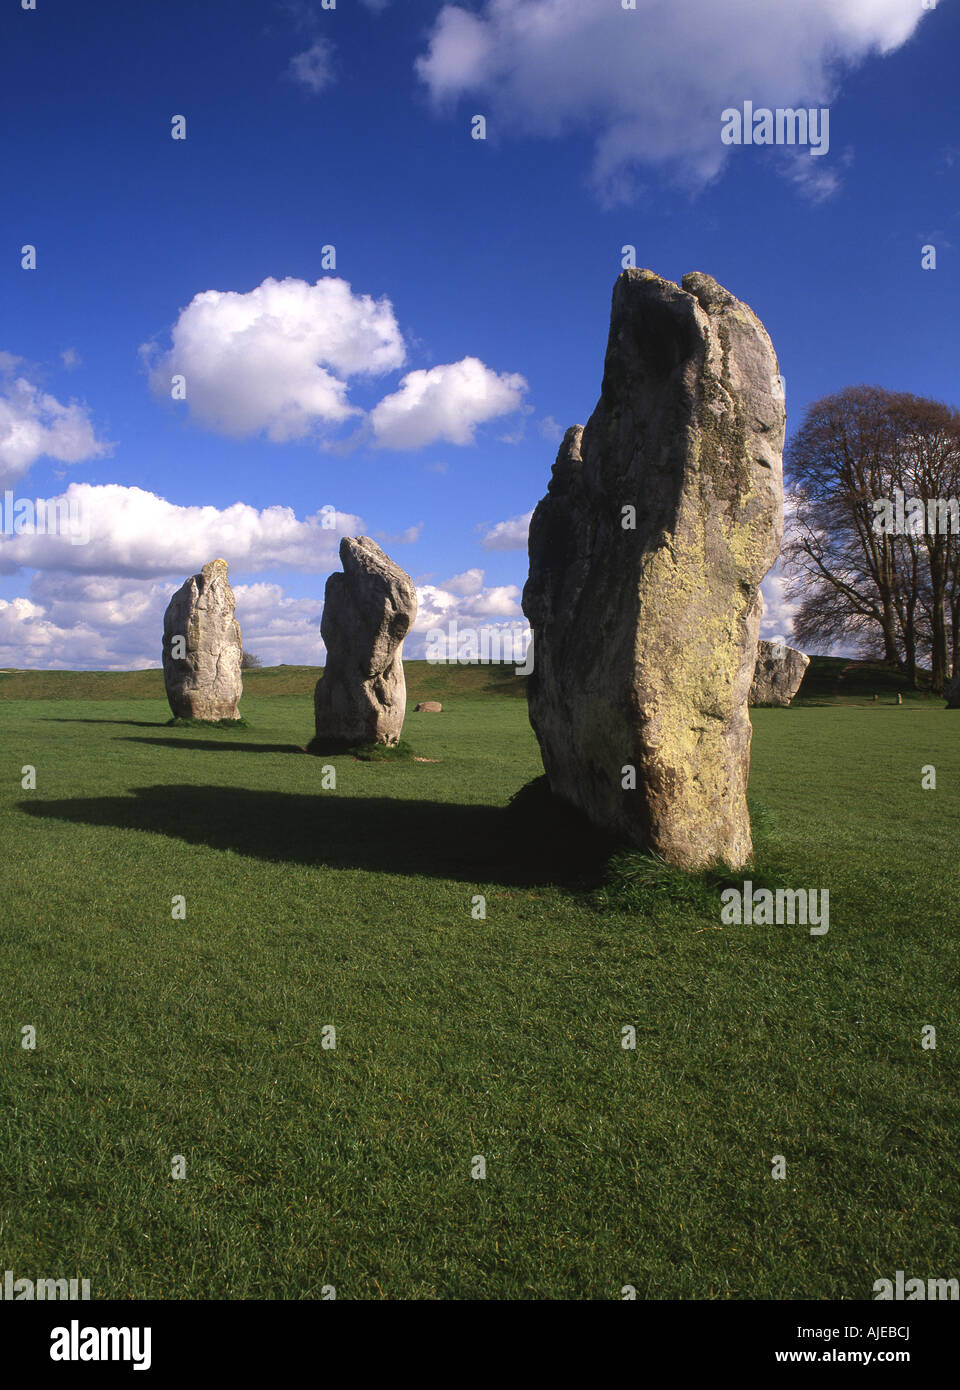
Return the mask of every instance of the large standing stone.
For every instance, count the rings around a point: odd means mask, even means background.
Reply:
[[[228,578],[228,562],[219,558],[203,566],[202,572],[189,578],[173,596],[164,616],[163,657],[164,682],[170,706],[175,716],[207,721],[238,718],[238,703],[242,693],[242,649],[241,630],[235,619],[235,600]]]
[[[406,694],[402,660],[402,643],[417,614],[416,590],[410,577],[369,537],[342,538],[339,553],[344,572],[332,574],[327,581],[320,631],[327,649],[326,667],[315,689],[316,738],[319,749],[325,744],[398,743],[404,719]]]
[[[746,800],[751,729],[746,705],[757,654],[760,582],[778,555],[782,531],[783,390],[773,346],[759,319],[710,277],[696,272],[683,277],[682,288],[645,270],[628,270],[615,283],[601,398],[587,426],[567,430],[547,493],[533,515],[529,537],[530,571],[522,605],[535,633],[535,665],[527,684],[530,715],[553,793],[581,808],[596,825],[688,869],[723,862],[741,868],[753,854]]]
[[[748,701],[751,706],[766,705],[788,706],[798,691],[809,663],[809,658],[803,653],[781,642],[761,640],[758,645],[758,655]]]

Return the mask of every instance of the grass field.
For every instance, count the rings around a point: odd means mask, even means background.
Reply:
[[[868,1298],[878,1277],[960,1277],[960,1070],[957,1053],[960,916],[960,720],[937,701],[868,704],[869,691],[827,704],[828,686],[791,710],[756,710],[752,779],[758,874],[830,891],[830,932],[817,938],[802,927],[720,926],[719,902],[680,892],[670,877],[636,889],[615,874],[604,884],[588,851],[507,801],[542,771],[519,682],[506,673],[409,665],[411,699],[443,698],[443,715],[409,715],[404,735],[425,762],[376,763],[306,757],[314,674],[294,667],[249,674],[241,731],[171,729],[157,675],[1,674],[3,921],[0,954],[0,1267],[26,1277],[89,1277],[94,1298],[316,1298],[327,1284],[342,1298],[618,1298],[625,1283],[645,1298]],[[921,1028],[937,1027],[937,1050],[921,1048]],[[936,790],[921,789],[922,766],[936,766]],[[36,790],[20,786],[24,766],[36,767]],[[20,1046],[24,1026],[36,1028],[36,1050]],[[786,1157],[786,1179],[770,1177],[776,1154]],[[625,1025],[636,1028],[636,1050],[620,1046]],[[474,1155],[486,1158],[486,1179],[471,1177]],[[186,1158],[186,1178],[170,1177],[175,1155]],[[485,920],[470,915],[475,895],[486,898]]]

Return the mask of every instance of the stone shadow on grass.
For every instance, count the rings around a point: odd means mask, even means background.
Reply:
[[[236,752],[242,751],[262,753],[284,753],[305,755],[306,750],[303,746],[288,744],[271,744],[248,742],[225,741],[214,735],[208,738],[192,738],[170,737],[166,738],[130,737],[122,740],[167,748],[178,749],[229,751]]]
[[[163,720],[153,720],[147,721],[111,719],[79,718],[39,716],[45,722],[78,723],[84,724],[113,725],[142,728],[158,729],[168,727],[168,722]]]
[[[21,811],[35,818],[150,832],[263,860],[513,885],[586,882],[594,878],[610,849],[573,811],[552,799],[541,778],[521,790],[507,807],[375,797],[352,797],[330,790],[308,794],[194,785],[158,785],[136,788],[127,796],[20,802]]]

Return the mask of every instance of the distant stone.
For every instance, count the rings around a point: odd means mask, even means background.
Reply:
[[[947,692],[947,708],[954,709],[960,709],[960,670]]]
[[[328,652],[324,673],[314,689],[317,745],[375,743],[393,746],[399,741],[405,714],[406,692],[402,661],[402,643],[417,614],[416,588],[409,576],[369,537],[342,538],[339,552],[344,571],[332,574],[327,581],[320,631]]]
[[[242,648],[241,629],[235,618],[235,598],[228,580],[228,566],[225,560],[217,559],[205,565],[200,573],[189,578],[173,596],[164,616],[163,669],[166,692],[173,716],[206,721],[239,718],[238,705],[242,692]]]
[[[753,853],[746,800],[751,734],[747,700],[757,656],[760,581],[778,556],[782,530],[783,387],[771,341],[756,315],[707,275],[693,273],[678,286],[645,270],[627,270],[615,284],[601,398],[587,426],[568,429],[558,454],[547,495],[534,512],[529,535],[530,572],[522,605],[534,631],[535,663],[527,684],[530,714],[552,793],[581,809],[595,825],[687,869],[722,862],[740,869]]]
[[[801,652],[783,643],[761,640],[758,644],[758,655],[749,697],[750,706],[767,705],[788,706],[798,691],[809,663],[809,658]]]
[[[414,712],[418,712],[437,713],[442,712],[442,703],[434,701],[427,701],[416,704]]]

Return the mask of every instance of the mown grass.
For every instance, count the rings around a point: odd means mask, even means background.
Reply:
[[[251,674],[240,731],[171,729],[163,699],[2,701],[3,918],[0,960],[0,1262],[18,1276],[89,1276],[94,1297],[313,1298],[329,1283],[342,1298],[617,1298],[626,1282],[647,1298],[866,1298],[881,1275],[960,1276],[957,1032],[960,722],[936,704],[756,710],[752,782],[758,878],[830,890],[830,932],[818,939],[801,927],[723,927],[711,885],[682,883],[633,857],[610,860],[573,825],[560,826],[525,787],[542,772],[522,700],[429,687],[411,698],[444,698],[443,715],[409,715],[403,735],[423,761],[364,762],[335,756],[336,789],[323,789],[325,761],[302,754],[313,721],[309,694],[257,696]],[[921,767],[936,765],[937,790],[921,790]],[[772,1155],[787,1157],[787,1179],[770,1178]],[[937,1050],[920,1047],[924,1024],[937,1026]],[[22,1026],[37,1028],[36,1051],[20,1047]],[[36,791],[21,789],[21,768],[36,766]],[[471,1179],[473,1156],[486,1157],[487,1179]],[[176,1154],[186,1156],[187,1179],[170,1178]],[[186,920],[171,917],[176,896],[186,897]],[[636,1029],[636,1049],[621,1046],[625,1026]]]

